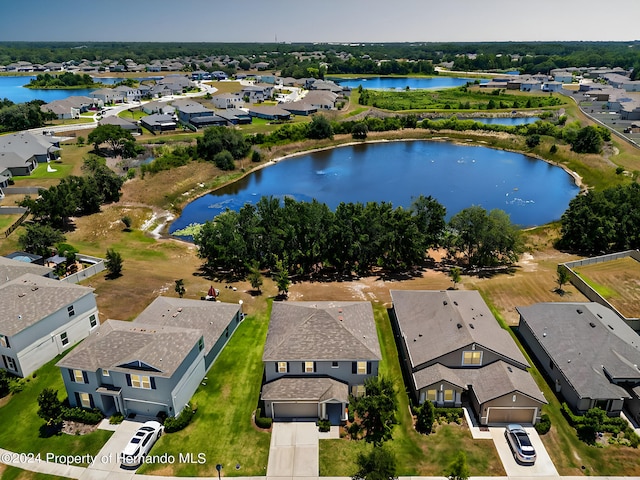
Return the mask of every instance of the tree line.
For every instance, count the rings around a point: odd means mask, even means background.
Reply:
[[[5,97],[0,103],[0,133],[26,130],[41,127],[45,125],[46,121],[55,119],[57,115],[47,112],[42,112],[40,108],[44,103],[42,100],[34,100],[29,102],[16,104]]]
[[[31,80],[26,86],[28,88],[90,88],[96,86],[105,86],[101,83],[95,82],[91,76],[87,74],[76,74],[69,72],[65,72],[58,75],[51,75],[50,73],[38,74],[36,78]]]
[[[561,217],[561,237],[558,243],[559,248],[587,254],[601,254],[640,248],[640,186],[635,182],[598,191],[590,190],[586,194],[577,196],[569,203],[569,207]]]
[[[483,267],[513,263],[522,249],[520,230],[511,223],[507,214],[497,209],[489,212],[478,206],[471,207],[454,215],[449,222],[445,222],[446,208],[431,197],[420,196],[413,201],[410,208],[394,207],[389,202],[340,203],[334,212],[318,201],[304,202],[285,197],[283,201],[273,197],[262,197],[255,205],[245,204],[239,211],[227,210],[211,221],[207,221],[193,237],[200,255],[205,261],[205,269],[214,273],[224,272],[233,276],[245,276],[256,263],[260,268],[275,271],[284,269],[287,274],[310,275],[331,270],[341,275],[364,274],[378,268],[391,272],[407,272],[424,263],[429,248],[446,247],[452,258],[461,259],[468,267]]]

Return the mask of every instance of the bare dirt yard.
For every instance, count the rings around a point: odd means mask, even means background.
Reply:
[[[640,316],[640,263],[631,257],[626,257],[620,259],[584,266],[574,269],[582,278],[627,318],[636,318]]]

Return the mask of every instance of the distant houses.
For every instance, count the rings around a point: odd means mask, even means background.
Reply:
[[[55,159],[59,150],[59,138],[46,135],[41,135],[28,132],[18,133],[0,136],[0,172],[7,170],[13,176],[22,176],[29,175],[36,167],[38,163],[46,163],[47,161]]]

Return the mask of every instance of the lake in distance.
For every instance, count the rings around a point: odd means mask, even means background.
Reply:
[[[463,86],[470,82],[474,82],[476,79],[444,76],[437,76],[433,77],[377,77],[338,79],[336,81],[339,85],[353,89],[357,89],[361,84],[364,89],[387,90],[405,90],[407,86],[412,90],[429,90],[451,88]],[[490,81],[485,79],[480,79],[481,84]]]
[[[251,173],[242,179],[197,199],[187,205],[180,216],[170,227],[170,234],[193,223],[204,223],[227,209],[238,210],[246,203],[256,203],[262,196],[291,197],[299,201],[309,201],[314,198],[335,210],[340,202],[390,202],[395,207],[402,206],[408,208],[418,195],[432,196],[447,208],[447,218],[467,207],[478,204],[487,210],[502,209],[509,214],[513,223],[526,227],[545,224],[559,219],[579,190],[570,175],[560,168],[526,155],[478,146],[466,146],[445,142],[423,141],[372,143],[341,147],[290,158]]]

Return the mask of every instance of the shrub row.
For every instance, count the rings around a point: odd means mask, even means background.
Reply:
[[[78,407],[63,408],[62,418],[65,420],[78,422],[86,424],[94,425],[100,422],[104,417],[101,411],[97,408],[89,409]]]
[[[262,416],[262,412],[260,408],[257,408],[255,414],[255,420],[256,426],[260,427],[258,428],[268,429],[271,427],[272,423],[272,419],[270,418],[264,417]]]
[[[550,417],[546,414],[542,414],[539,422],[535,424],[535,428],[538,433],[538,434],[543,435],[549,432],[549,431],[551,427],[551,422]]]
[[[446,423],[460,423],[463,417],[463,412],[462,408],[447,408],[441,407],[439,408],[435,408],[435,418],[438,419],[444,418]]]
[[[608,417],[604,411],[598,408],[592,408],[584,415],[575,415],[567,404],[563,403],[561,409],[562,413],[568,421],[576,430],[578,437],[586,443],[594,444],[597,432],[605,432],[610,433],[616,436],[622,432],[629,445],[636,449],[640,444],[640,438],[626,420],[620,417]]]
[[[188,426],[192,419],[197,409],[194,406],[193,408],[189,402],[187,405],[180,413],[177,417],[168,417],[164,422],[164,426],[165,432],[170,433],[176,432],[181,430]]]

